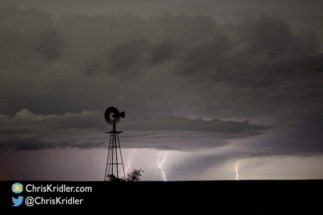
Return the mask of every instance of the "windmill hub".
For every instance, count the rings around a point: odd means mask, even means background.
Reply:
[[[112,125],[116,124],[120,121],[120,117],[125,118],[125,113],[124,111],[120,113],[117,108],[113,107],[110,107],[106,109],[105,114],[105,121],[110,125]]]

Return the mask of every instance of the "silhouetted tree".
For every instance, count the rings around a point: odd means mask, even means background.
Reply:
[[[145,172],[141,169],[138,170],[134,169],[134,171],[129,173],[128,174],[127,178],[125,179],[128,181],[140,181],[141,172]]]

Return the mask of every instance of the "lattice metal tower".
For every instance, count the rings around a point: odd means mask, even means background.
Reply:
[[[110,134],[109,146],[108,151],[107,161],[105,174],[104,181],[109,181],[121,178],[119,177],[122,173],[125,178],[125,174],[123,162],[121,150],[119,138],[119,133],[123,133],[124,132],[116,131],[116,124],[120,121],[120,117],[124,118],[125,117],[125,113],[124,111],[120,113],[115,107],[110,107],[106,109],[105,114],[105,119],[108,124],[113,126],[113,130],[108,132],[105,132]]]

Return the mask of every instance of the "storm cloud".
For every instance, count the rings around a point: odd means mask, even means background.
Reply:
[[[43,114],[63,114],[68,111],[77,112],[84,110],[105,110],[106,103],[124,107],[131,107],[132,114],[141,116],[150,115],[197,116],[228,118],[242,118],[261,115],[292,108],[306,109],[315,107],[315,112],[322,110],[322,55],[318,51],[320,42],[317,33],[311,29],[294,30],[291,25],[279,18],[269,17],[250,17],[237,24],[216,24],[215,20],[208,16],[160,15],[144,18],[130,14],[101,17],[97,16],[66,15],[59,19],[53,19],[47,12],[22,10],[13,7],[2,8],[0,32],[2,37],[0,71],[3,78],[1,88],[1,102],[7,104],[0,109],[2,113],[12,115],[24,108]]]
[[[112,127],[105,124],[103,114],[99,112],[88,111],[84,111],[80,113],[67,113],[63,115],[38,115],[31,113],[29,110],[25,109],[17,113],[12,117],[1,115],[0,120],[1,148],[16,148],[16,150],[37,150],[47,148],[65,148],[69,147],[86,148],[107,147],[108,135],[104,133]],[[212,148],[229,144],[229,140],[243,138],[261,134],[271,128],[263,125],[253,125],[246,121],[241,122],[233,121],[224,121],[217,119],[208,121],[197,119],[188,119],[181,117],[166,117],[164,118],[128,118],[122,121],[119,129],[126,129],[125,134],[120,135],[123,141],[123,147],[165,149],[183,151],[195,150],[208,147]]]
[[[192,16],[167,13],[143,17],[128,13],[118,15],[96,16],[68,14],[54,19],[50,13],[40,10],[25,10],[14,7],[1,7],[1,53],[0,72],[2,77],[0,88],[1,111],[2,135],[2,146],[15,146],[20,150],[53,147],[74,147],[87,148],[103,146],[106,142],[101,132],[105,129],[100,115],[108,106],[115,106],[127,112],[131,119],[120,124],[120,128],[134,133],[125,135],[125,142],[133,141],[140,147],[185,150],[221,146],[236,138],[244,138],[260,134],[273,127],[277,127],[280,123],[293,124],[296,118],[302,122],[300,118],[310,118],[322,112],[323,57],[319,50],[321,42],[319,34],[313,29],[296,29],[289,23],[280,18],[268,16],[248,16],[239,22],[220,24],[213,17],[206,15],[196,15]],[[174,145],[166,136],[173,136],[177,141],[184,136],[186,132],[194,132],[194,137],[210,136],[204,145],[192,137],[186,144]],[[278,114],[286,116],[284,123],[279,119]],[[263,121],[263,117],[271,118],[270,124]],[[143,139],[143,142],[135,141],[135,137]],[[145,143],[143,133],[148,137]],[[261,123],[251,123],[259,119]],[[157,141],[149,143],[149,138]],[[48,133],[46,138],[42,133]]]

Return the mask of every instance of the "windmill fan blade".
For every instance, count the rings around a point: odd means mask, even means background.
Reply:
[[[108,119],[105,119],[108,124],[112,125],[112,120]]]
[[[117,108],[113,107],[108,107],[110,108],[107,108],[104,115],[105,119],[105,120],[109,125],[113,125],[114,123],[116,124],[120,121],[120,117],[124,118],[125,117],[125,113],[124,111],[120,113]]]
[[[116,118],[114,119],[116,124],[120,121],[120,118]]]
[[[108,124],[112,125],[114,120],[115,120],[115,117],[113,116],[117,116],[119,112],[115,107],[110,107],[106,109],[105,113],[104,117],[105,115],[105,119]]]

